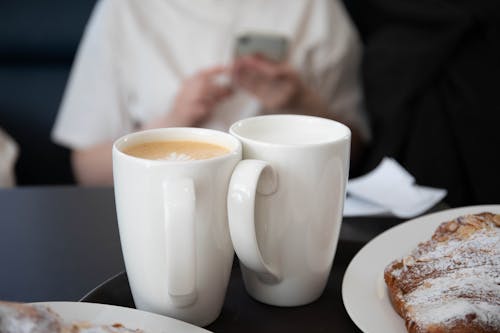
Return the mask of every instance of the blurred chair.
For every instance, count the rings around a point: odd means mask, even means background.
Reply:
[[[74,182],[70,166],[69,151],[51,142],[50,134],[66,82],[74,55],[87,20],[96,0],[65,1],[61,0],[17,0],[0,2],[0,125],[19,143],[20,155],[16,168],[17,184],[22,185],[65,184]]]

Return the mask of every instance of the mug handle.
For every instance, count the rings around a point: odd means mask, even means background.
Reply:
[[[177,178],[163,180],[164,225],[165,239],[165,248],[167,271],[167,283],[168,293],[173,304],[180,307],[184,307],[193,304],[196,299],[196,262],[195,233],[195,215],[196,199],[193,179],[187,178]]]
[[[231,237],[235,251],[239,259],[245,266],[258,274],[267,281],[277,283],[280,279],[277,269],[265,260],[260,251],[256,233],[255,220],[255,201],[256,193],[263,195],[270,195],[276,192],[278,185],[278,178],[276,172],[269,163],[259,160],[246,159],[240,162],[234,170],[230,181],[227,200],[228,216]]]

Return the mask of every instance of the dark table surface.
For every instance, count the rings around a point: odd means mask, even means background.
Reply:
[[[113,192],[112,188],[54,187],[23,187],[0,190],[0,300],[27,302],[46,301],[77,301],[101,283],[124,270],[117,225]],[[252,299],[245,293],[239,268],[235,262],[224,306],[220,317],[206,329],[216,332],[327,332],[360,332],[350,319],[342,303],[341,289],[343,275],[351,259],[368,241],[383,231],[403,221],[395,218],[372,217],[368,218],[344,218],[337,251],[328,285],[320,299],[309,305],[290,308],[283,308],[265,305]],[[125,283],[123,278],[115,279],[114,283]]]

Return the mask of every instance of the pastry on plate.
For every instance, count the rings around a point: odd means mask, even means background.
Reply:
[[[437,229],[431,239],[419,244],[408,256],[394,261],[385,268],[384,277],[393,307],[405,321],[409,333],[500,333],[500,215],[491,213],[478,214],[462,216],[450,221],[443,222]]]
[[[137,333],[143,333],[143,331],[136,329],[129,329],[118,323],[107,325],[97,325],[87,322],[76,322],[68,323],[63,321],[61,317],[47,306],[34,304],[34,305],[18,303],[4,302],[0,301],[0,333],[128,333],[132,332]]]

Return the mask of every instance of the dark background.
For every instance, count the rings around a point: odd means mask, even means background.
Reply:
[[[94,0],[67,1],[61,0],[22,0],[10,1],[0,1],[0,125],[20,144],[20,155],[16,167],[18,185],[64,184],[73,182],[69,159],[69,151],[52,143],[50,138],[50,134],[69,73],[73,58],[84,28],[95,2]]]

